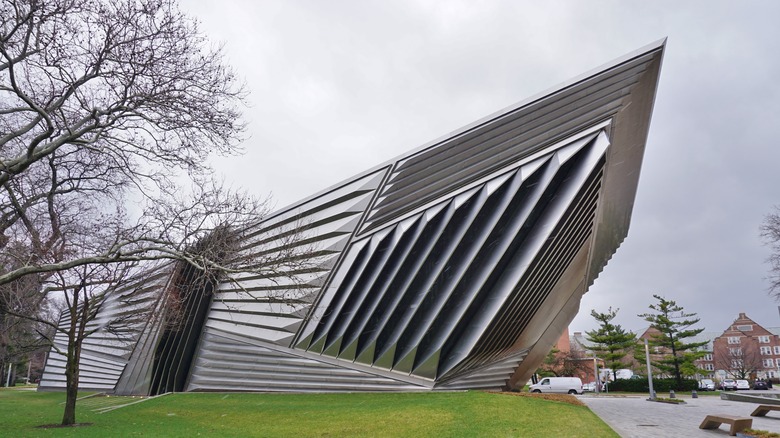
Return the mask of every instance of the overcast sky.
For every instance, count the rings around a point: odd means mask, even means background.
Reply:
[[[645,312],[657,293],[700,315],[700,326],[710,331],[722,331],[742,312],[766,327],[780,326],[778,302],[767,294],[767,248],[761,243],[758,227],[773,205],[780,204],[780,81],[780,2],[682,1],[364,1],[329,1],[182,0],[181,9],[198,18],[211,41],[224,44],[227,59],[250,90],[246,156],[215,161],[226,180],[260,195],[271,193],[279,207],[285,206],[485,116],[664,37],[669,37],[629,236],[584,299],[570,331],[584,331],[596,327],[589,311],[619,308],[617,322],[636,332],[647,325],[637,314]]]

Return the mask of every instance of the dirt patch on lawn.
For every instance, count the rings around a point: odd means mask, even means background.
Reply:
[[[577,406],[587,406],[578,399],[572,395],[564,394],[549,394],[539,393],[517,392],[500,392],[499,394],[516,396],[525,397],[538,398],[553,401],[565,403]]]
[[[55,424],[51,424],[36,426],[36,428],[47,429],[66,428],[85,427],[93,425],[93,423],[75,423],[77,424],[69,425]]]

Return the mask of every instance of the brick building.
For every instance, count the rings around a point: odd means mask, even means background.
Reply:
[[[740,313],[733,322],[722,334],[714,339],[712,355],[709,361],[702,361],[701,367],[708,370],[713,370],[721,377],[757,379],[780,377],[780,337],[775,330],[765,328],[751,319],[744,313]]]

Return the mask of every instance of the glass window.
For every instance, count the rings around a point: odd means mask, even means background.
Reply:
[[[769,343],[770,341],[770,337],[768,336],[759,336],[758,339],[759,343]]]
[[[742,351],[741,348],[729,348],[729,354],[732,356],[740,356],[742,355]]]
[[[714,371],[714,365],[710,363],[706,363],[708,364],[705,364],[705,369],[708,371]]]
[[[728,344],[739,344],[740,342],[740,338],[738,337],[728,337]]]
[[[751,331],[753,330],[752,325],[738,325],[737,327],[736,325],[736,330],[741,331]]]
[[[774,354],[776,355],[780,355],[780,346],[774,346]]]
[[[707,361],[711,361],[713,360],[713,356],[710,352],[703,357],[703,360]]]
[[[761,355],[770,355],[772,354],[772,350],[771,347],[767,346],[761,346],[760,349]]]
[[[764,358],[763,363],[764,368],[773,368],[774,366],[774,361],[771,359],[765,359]]]
[[[780,359],[776,359],[776,366],[779,367],[780,367]]]

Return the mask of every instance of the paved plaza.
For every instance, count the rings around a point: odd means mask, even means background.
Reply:
[[[748,417],[759,404],[726,400],[710,395],[697,398],[684,397],[686,405],[676,405],[646,401],[647,397],[635,396],[585,395],[578,397],[622,437],[638,438],[647,437],[727,437],[729,425],[722,425],[718,430],[703,430],[698,427],[706,416],[712,414],[728,414]],[[780,412],[771,412],[765,417],[753,417],[753,428],[776,432],[780,432]]]

